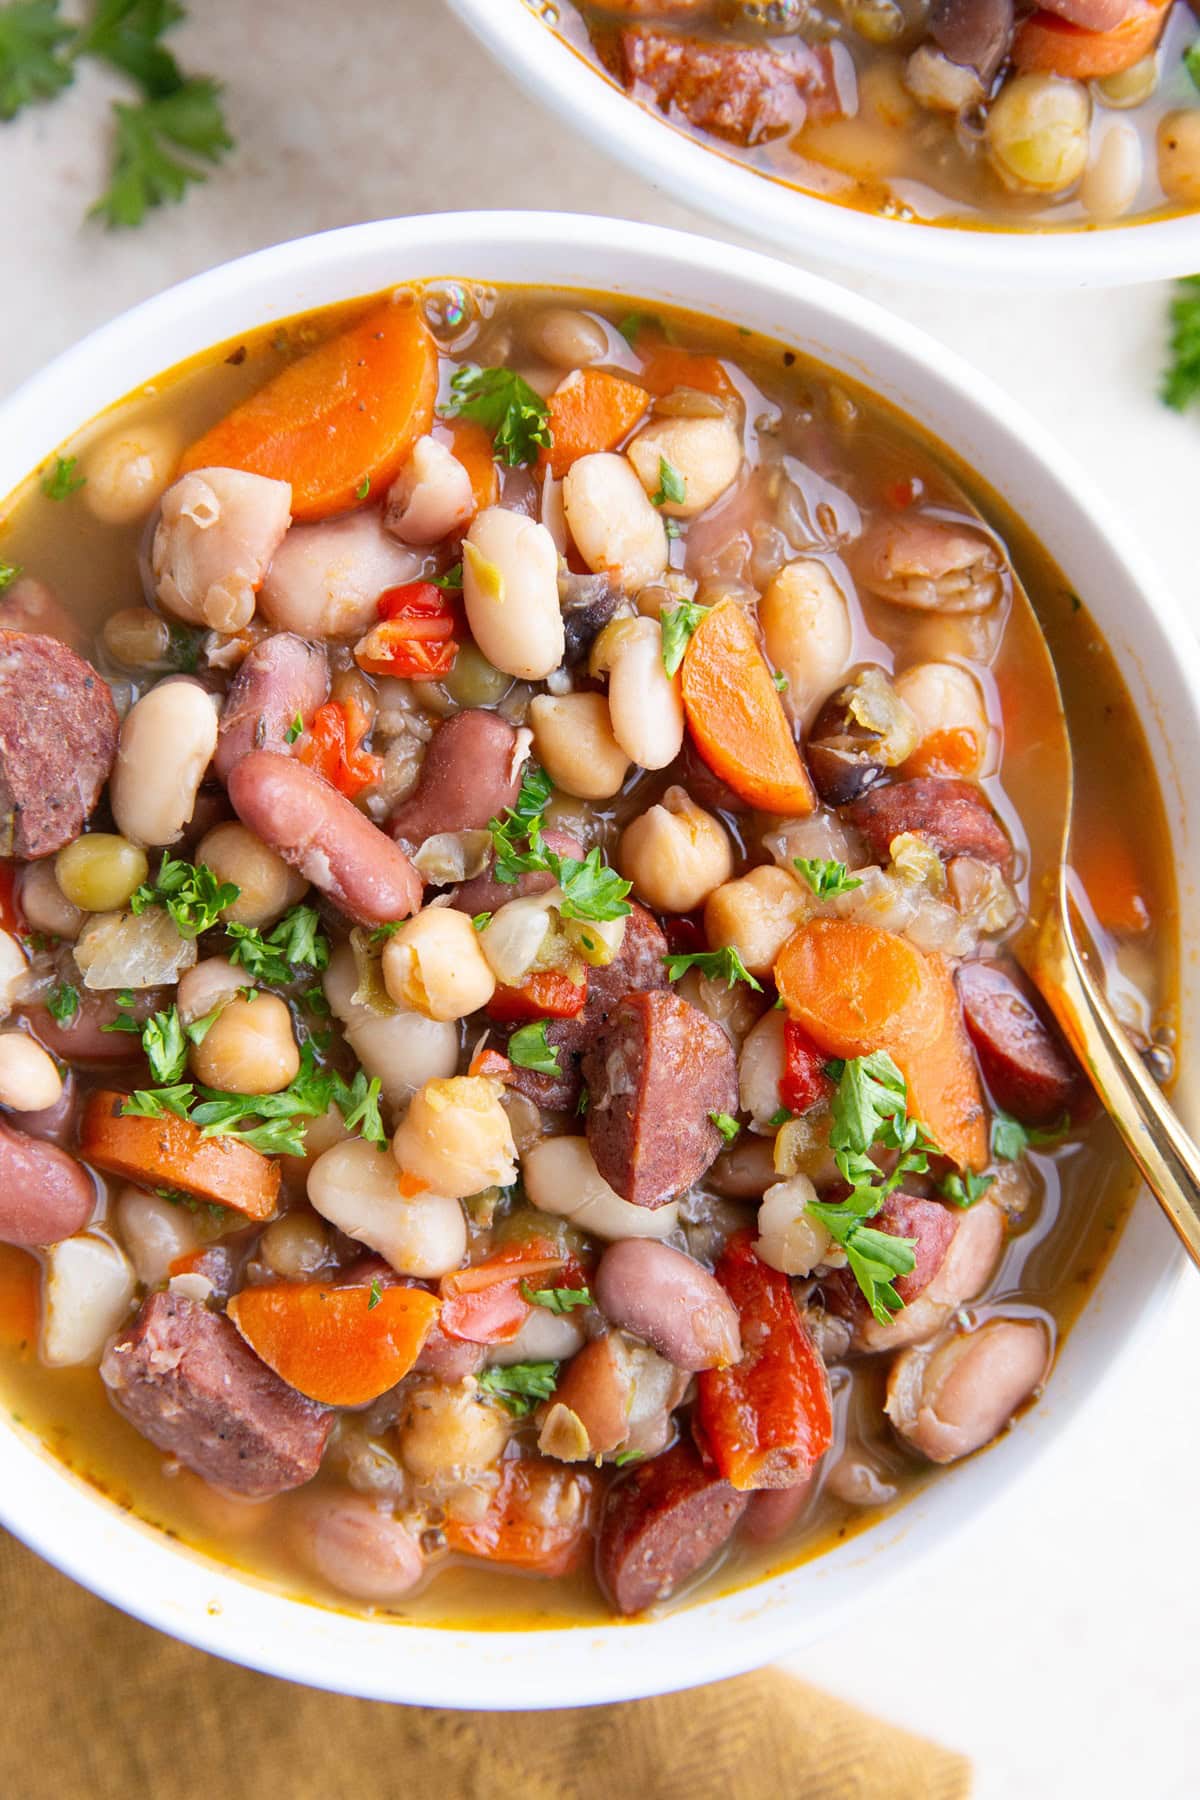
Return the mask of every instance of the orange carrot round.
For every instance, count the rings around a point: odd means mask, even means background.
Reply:
[[[539,462],[558,479],[565,475],[575,461],[587,454],[610,451],[620,444],[646,412],[649,397],[645,389],[621,377],[596,369],[582,369],[571,374],[548,401],[553,448],[539,452]]]
[[[232,467],[292,483],[292,515],[299,520],[318,520],[380,495],[395,477],[417,439],[431,428],[437,389],[437,351],[416,306],[391,301],[294,362],[191,445],[181,460],[180,473],[211,466]]]
[[[81,1121],[79,1143],[81,1159],[146,1187],[167,1186],[203,1201],[223,1205],[254,1220],[268,1220],[275,1211],[282,1177],[278,1162],[227,1135],[203,1136],[200,1126],[167,1112],[156,1118],[126,1115],[122,1111],[127,1094],[97,1089],[88,1096]]]
[[[358,1406],[373,1400],[400,1381],[413,1366],[440,1308],[436,1298],[420,1289],[397,1286],[330,1286],[319,1284],[278,1283],[247,1287],[230,1299],[226,1312],[255,1353],[288,1384],[315,1401],[334,1406]]]
[[[653,395],[662,396],[677,388],[686,387],[724,399],[735,397],[737,391],[722,362],[715,356],[666,345],[660,345],[647,352],[638,377]]]
[[[1125,71],[1153,51],[1162,32],[1169,10],[1169,0],[1140,0],[1136,8],[1120,24],[1107,31],[1087,30],[1047,11],[1037,11],[1018,28],[1012,51],[1013,64],[1023,72],[1046,72],[1081,81],[1100,79]]]
[[[747,613],[735,601],[723,601],[702,620],[690,640],[682,669],[682,694],[688,726],[703,760],[746,803],[770,814],[796,816],[810,814],[817,804],[813,787],[798,751],[779,696]]]

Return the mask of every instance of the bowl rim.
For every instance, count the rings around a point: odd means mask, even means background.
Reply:
[[[807,1565],[657,1619],[528,1632],[396,1625],[297,1602],[177,1544],[104,1499],[8,1418],[0,1422],[0,1522],[60,1569],[122,1609],[200,1648],[276,1675],[368,1698],[502,1711],[638,1698],[728,1676],[777,1658],[850,1618],[960,1532],[975,1528],[1031,1466],[1064,1466],[1070,1439],[1158,1321],[1185,1259],[1152,1202],[1144,1194],[1065,1349],[1047,1394],[1002,1443],[948,1471],[893,1516]],[[205,347],[289,314],[412,279],[458,276],[587,287],[660,299],[755,325],[871,385],[919,421],[937,403],[964,422],[948,442],[979,467],[973,444],[990,444],[982,472],[994,481],[999,450],[1025,472],[1011,481],[1053,508],[1057,541],[1071,546],[1066,573],[1102,582],[1138,617],[1127,656],[1153,658],[1165,716],[1200,748],[1200,653],[1155,574],[1088,478],[1077,472],[1052,437],[997,387],[923,332],[858,296],[754,251],[729,259],[726,245],[694,235],[583,215],[483,212],[382,221],[286,243],[211,270],[135,307],[65,352],[0,406],[0,495],[102,407]],[[1200,825],[1186,814],[1186,783],[1163,750],[1158,763],[1160,783],[1177,794],[1176,867],[1182,882]],[[1189,998],[1200,1034],[1200,974]]]
[[[804,263],[811,257],[868,275],[1004,290],[1043,290],[1132,285],[1191,274],[1200,264],[1200,211],[1177,217],[1039,232],[953,226],[886,219],[819,197],[755,171],[628,98],[531,10],[529,0],[446,0],[451,8],[501,65],[574,131],[683,203]]]

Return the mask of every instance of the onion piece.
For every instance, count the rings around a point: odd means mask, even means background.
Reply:
[[[167,911],[154,907],[141,914],[113,912],[94,915],[84,927],[74,947],[74,956],[86,986],[93,990],[142,989],[175,984],[182,973],[196,964],[198,951],[195,939],[183,939]]]
[[[498,909],[480,935],[480,946],[488,963],[499,982],[509,986],[519,984],[537,960],[552,926],[551,914],[563,897],[561,889],[556,887],[545,893],[511,901]]]

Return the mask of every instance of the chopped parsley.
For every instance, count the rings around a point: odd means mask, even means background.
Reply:
[[[729,945],[715,951],[684,953],[669,953],[664,958],[668,980],[675,981],[693,967],[710,980],[724,980],[728,986],[742,980],[754,991],[762,992],[761,983],[747,970],[736,947]]]
[[[543,840],[544,811],[552,792],[552,784],[540,768],[527,765],[515,807],[507,809],[503,817],[490,819],[489,826],[495,857],[494,872],[497,879],[513,884],[526,872],[550,872],[563,893],[557,909],[562,917],[603,922],[626,916],[633,910],[626,899],[632,885],[604,862],[597,846],[582,859],[561,856],[547,849]]]
[[[285,733],[285,740],[289,745],[294,743],[302,735],[305,728],[301,714],[297,712]]]
[[[663,664],[667,674],[673,676],[681,665],[691,637],[711,608],[687,600],[662,609],[660,616]]]
[[[483,911],[473,916],[471,921],[473,929],[477,932],[484,930],[494,915],[489,911]]]
[[[461,416],[479,423],[492,437],[495,456],[511,467],[534,463],[539,449],[551,449],[553,440],[549,422],[549,410],[539,394],[513,369],[467,365],[456,372],[451,381],[451,398],[443,410],[445,417]]]
[[[374,1310],[382,1301],[382,1288],[378,1278],[373,1278],[370,1284],[369,1295],[367,1306],[367,1311]]]
[[[57,502],[64,501],[86,484],[86,477],[75,474],[78,459],[73,456],[64,458],[61,454],[56,456],[53,468],[42,476],[40,484],[42,493],[51,500]]]
[[[840,861],[828,859],[793,858],[793,864],[816,897],[821,900],[830,899],[863,886],[861,879],[850,876],[846,865]]]
[[[1191,275],[1178,280],[1169,310],[1170,333],[1167,364],[1161,387],[1161,398],[1173,409],[1183,411],[1200,396],[1200,275]]]
[[[395,920],[380,924],[372,930],[368,941],[372,945],[381,945],[387,942],[400,928],[403,921]]]
[[[366,499],[370,492],[370,476],[368,475],[363,477],[355,489],[355,498],[361,501]]]
[[[635,1449],[621,1449],[616,1452],[612,1460],[617,1467],[623,1467],[627,1465],[644,1459],[647,1452]]]
[[[0,120],[11,120],[27,105],[52,99],[73,82],[73,63],[63,52],[64,43],[74,35],[74,28],[58,18],[58,0],[18,0],[0,9]]]
[[[4,592],[9,586],[13,584],[21,573],[21,566],[0,560],[0,593]]]
[[[496,1365],[486,1368],[478,1377],[479,1391],[502,1404],[514,1417],[526,1417],[537,1403],[552,1397],[557,1381],[558,1361],[517,1363],[506,1367]]]
[[[1071,1130],[1071,1121],[1067,1115],[1047,1127],[1027,1127],[1001,1109],[996,1109],[992,1120],[991,1141],[992,1154],[1000,1161],[1018,1161],[1030,1148],[1042,1148],[1056,1145]]]
[[[521,1296],[530,1304],[560,1315],[568,1314],[576,1308],[588,1307],[594,1304],[589,1288],[565,1288],[561,1287],[533,1289],[527,1281],[521,1281],[520,1286]]]
[[[198,164],[218,162],[232,144],[221,107],[219,85],[206,76],[185,80],[172,92],[131,105],[115,103],[116,143],[110,185],[91,209],[91,216],[101,217],[110,228],[137,226],[153,206],[183,200],[189,186],[207,180],[207,171]]]
[[[461,590],[463,586],[463,563],[459,561],[441,575],[422,577],[428,584],[443,590]]]
[[[780,1128],[797,1116],[787,1106],[780,1106],[768,1121],[769,1127]]]
[[[227,925],[227,933],[234,941],[229,960],[243,968],[256,980],[278,985],[292,981],[300,970],[322,971],[328,966],[330,955],[329,940],[320,929],[320,916],[315,908],[301,903],[291,908],[265,936],[258,929],[234,923]]]
[[[939,1185],[939,1192],[954,1205],[965,1210],[976,1204],[993,1184],[995,1177],[990,1174],[979,1174],[969,1169],[964,1173],[952,1172]]]
[[[737,1120],[727,1113],[719,1112],[709,1112],[709,1119],[721,1135],[726,1144],[730,1144],[739,1136],[741,1128]]]
[[[659,487],[651,499],[653,504],[660,507],[668,504],[683,504],[686,500],[686,480],[680,471],[665,457],[660,455],[659,462]]]
[[[217,924],[223,909],[238,899],[241,890],[234,884],[219,882],[214,872],[206,864],[197,865],[172,857],[168,851],[164,851],[158,874],[153,882],[142,884],[131,897],[130,910],[139,915],[152,905],[163,907],[172,918],[181,936],[190,939],[197,937]]]
[[[389,1141],[380,1112],[381,1080],[377,1077],[369,1079],[360,1067],[348,1085],[339,1074],[332,1077],[332,1097],[342,1114],[347,1129],[358,1132],[367,1141],[375,1143],[381,1150],[387,1148]]]
[[[548,1020],[542,1019],[523,1026],[511,1035],[507,1049],[507,1053],[511,1061],[518,1066],[540,1073],[555,1076],[562,1074],[557,1047],[549,1045],[547,1038]]]
[[[46,1002],[47,1008],[53,1018],[60,1023],[65,1023],[75,1016],[79,1008],[79,992],[73,985],[59,982],[49,992]]]
[[[787,676],[780,671],[774,671],[772,677],[772,679],[777,691],[782,694],[788,690],[790,684]]]
[[[674,342],[674,334],[671,328],[659,315],[632,312],[619,322],[617,329],[630,345],[635,348],[639,335],[644,331],[653,331],[660,335],[666,343]]]
[[[1200,90],[1200,38],[1191,44],[1183,54],[1182,60],[1185,68],[1195,87]]]

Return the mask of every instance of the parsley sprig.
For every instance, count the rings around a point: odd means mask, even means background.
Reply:
[[[720,979],[731,985],[739,981],[745,982],[753,991],[762,992],[761,983],[747,970],[735,946],[729,945],[714,951],[667,954],[664,959],[668,979],[675,982],[693,967],[709,980]]]
[[[445,417],[461,416],[479,423],[492,437],[495,456],[511,467],[534,463],[539,449],[551,449],[553,441],[548,408],[538,393],[514,370],[498,367],[486,368],[470,364],[458,370],[451,380],[451,397],[442,410]]]
[[[520,1295],[530,1304],[560,1315],[566,1315],[575,1309],[594,1305],[593,1297],[588,1287],[576,1288],[561,1287],[533,1289],[528,1282],[523,1280],[520,1284]]]
[[[255,979],[269,984],[282,985],[295,979],[298,972],[305,970],[322,971],[329,965],[330,942],[320,929],[320,917],[316,909],[301,903],[291,908],[265,936],[259,929],[235,923],[227,924],[226,930],[233,943],[229,960],[247,971]]]
[[[665,672],[672,677],[680,668],[691,637],[712,608],[689,601],[681,601],[676,604],[664,607],[659,615],[662,638],[662,658]]]
[[[189,939],[198,937],[218,923],[221,911],[238,899],[241,890],[234,884],[220,882],[212,869],[204,864],[194,864],[172,857],[168,851],[164,851],[158,874],[152,882],[142,884],[131,897],[130,910],[139,915],[151,906],[161,906],[170,914],[181,936]]]
[[[993,1115],[991,1137],[992,1154],[1000,1161],[1018,1161],[1030,1148],[1047,1148],[1055,1145],[1063,1139],[1071,1129],[1071,1120],[1066,1114],[1048,1126],[1026,1126],[1001,1109],[995,1108]]]
[[[478,1387],[481,1392],[500,1403],[515,1417],[526,1417],[539,1402],[551,1397],[557,1383],[558,1361],[541,1361],[487,1367],[478,1378]]]
[[[523,1026],[512,1034],[507,1047],[507,1053],[512,1063],[536,1072],[554,1076],[561,1076],[558,1048],[547,1041],[548,1020],[542,1019]]]
[[[830,899],[863,886],[862,879],[850,876],[846,864],[836,860],[822,859],[794,858],[793,864],[818,900]]]
[[[685,476],[665,457],[660,455],[659,462],[659,487],[652,497],[652,503],[659,507],[669,504],[683,504],[686,500],[687,489]]]
[[[53,466],[41,478],[40,485],[42,493],[50,500],[61,503],[86,484],[86,477],[75,474],[78,459],[74,456],[65,457],[60,454],[55,457]]]
[[[511,884],[528,872],[550,872],[564,895],[557,907],[561,917],[604,922],[629,915],[632,909],[626,898],[633,885],[605,863],[597,846],[582,859],[561,856],[544,845],[544,812],[553,788],[541,768],[526,766],[516,805],[488,822],[495,856],[494,872],[498,880]]]

